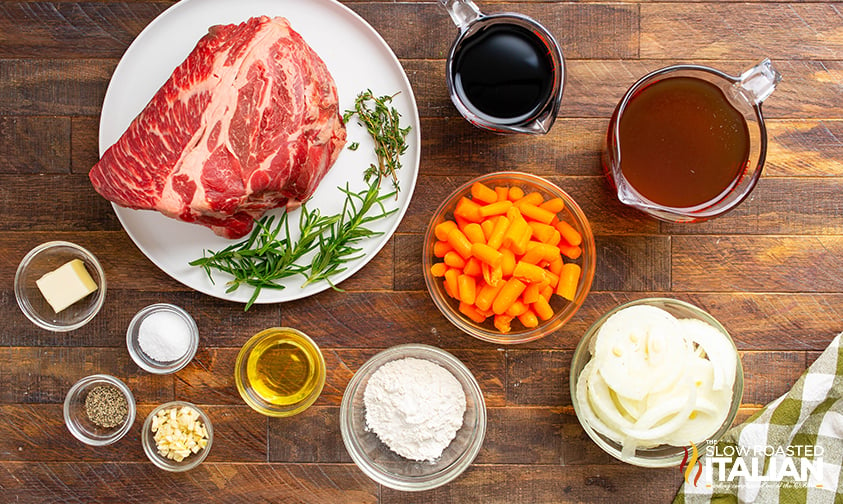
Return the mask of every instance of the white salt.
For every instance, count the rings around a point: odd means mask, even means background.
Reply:
[[[142,352],[152,359],[159,362],[166,362],[178,360],[188,352],[190,343],[190,328],[183,318],[174,313],[166,311],[158,311],[150,314],[143,319],[139,327],[138,342]]]

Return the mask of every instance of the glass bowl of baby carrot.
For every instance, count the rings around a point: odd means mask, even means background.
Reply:
[[[477,177],[458,188],[436,210],[426,231],[423,258],[423,272],[426,285],[435,304],[445,317],[459,329],[479,339],[499,344],[523,343],[541,338],[561,328],[581,306],[590,289],[594,274],[596,257],[594,239],[588,220],[576,202],[562,189],[543,178],[520,172],[496,172]]]

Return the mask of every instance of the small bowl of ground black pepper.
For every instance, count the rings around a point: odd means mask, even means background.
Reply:
[[[136,404],[132,392],[121,380],[109,375],[98,374],[85,377],[75,383],[67,393],[63,409],[66,426],[74,437],[87,444],[95,446],[102,446],[114,443],[123,437],[133,425],[136,415]]]
[[[185,310],[175,305],[164,303],[158,303],[147,306],[139,311],[132,319],[127,330],[127,345],[129,353],[136,364],[144,370],[154,374],[167,374],[177,372],[186,366],[193,358],[198,348],[199,334],[195,321]]]

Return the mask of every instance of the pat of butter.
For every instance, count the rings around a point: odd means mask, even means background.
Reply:
[[[97,286],[80,259],[73,259],[55,270],[45,274],[35,282],[44,297],[56,313],[60,312],[97,290]]]

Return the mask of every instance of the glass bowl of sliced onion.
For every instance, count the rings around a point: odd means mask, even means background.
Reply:
[[[605,451],[621,461],[644,467],[666,467],[678,465],[696,449],[701,454],[706,445],[719,439],[732,425],[741,402],[743,387],[743,370],[737,349],[727,330],[712,316],[700,308],[679,300],[664,298],[647,298],[626,303],[611,310],[594,323],[578,344],[571,366],[570,383],[572,400],[579,421],[589,437]]]

